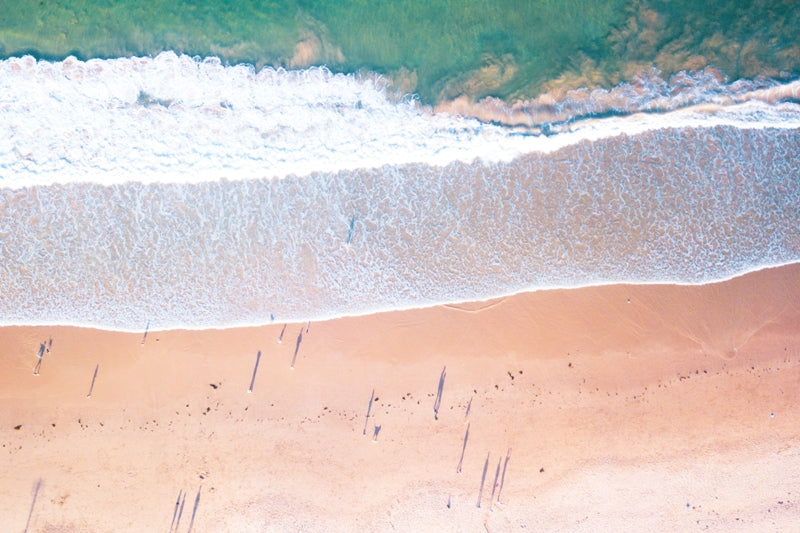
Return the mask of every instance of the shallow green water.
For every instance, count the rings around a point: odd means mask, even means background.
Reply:
[[[461,94],[510,98],[532,96],[547,87],[610,86],[653,64],[666,73],[712,65],[732,77],[793,76],[800,70],[800,12],[793,1],[747,1],[723,0],[707,3],[678,0],[541,0],[537,1],[443,0],[312,0],[215,2],[111,0],[48,2],[37,0],[7,0],[0,8],[0,56],[27,54],[56,60],[72,54],[80,58],[149,55],[168,49],[193,55],[217,55],[229,63],[247,62],[257,65],[303,66],[322,63],[337,71],[369,70],[387,74],[400,89],[416,92],[427,103]]]

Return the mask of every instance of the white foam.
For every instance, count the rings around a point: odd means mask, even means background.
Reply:
[[[247,66],[224,66],[215,58],[200,60],[167,52],[152,58],[93,59],[85,62],[70,58],[60,62],[37,61],[29,56],[0,61],[0,187],[15,188],[56,183],[193,182],[287,176],[417,162],[441,166],[454,161],[508,161],[526,152],[549,152],[576,142],[663,128],[727,125],[750,128],[767,127],[797,128],[800,124],[800,106],[790,103],[772,105],[758,100],[757,90],[748,97],[727,101],[735,105],[697,106],[667,113],[583,121],[569,126],[569,131],[552,137],[521,135],[511,130],[472,119],[432,112],[412,99],[396,102],[389,98],[379,78],[334,74],[323,68],[289,71],[266,68],[258,72]],[[768,90],[796,94],[800,85],[796,83]]]
[[[323,312],[311,311],[305,314],[296,314],[282,317],[276,321],[265,316],[256,318],[230,320],[211,315],[208,322],[189,322],[176,319],[161,319],[154,325],[146,324],[149,332],[155,332],[181,329],[186,330],[227,329],[259,327],[274,323],[285,324],[307,324],[310,320],[316,323],[344,318],[392,312],[424,309],[442,306],[457,308],[461,305],[495,301],[520,294],[556,290],[575,290],[618,285],[653,286],[700,286],[721,283],[760,271],[800,264],[797,260],[779,263],[768,263],[699,282],[691,282],[683,280],[631,281],[626,280],[564,284],[554,284],[534,286],[509,292],[477,296],[473,298],[399,302],[392,305],[366,305],[356,309],[344,309],[338,312],[327,310]],[[132,333],[141,333],[143,329],[141,318],[143,314],[130,314],[126,321],[112,320],[98,320],[93,317],[81,319],[75,317],[75,313],[69,313],[58,317],[41,318],[28,316],[20,318],[12,317],[0,317],[0,327],[17,326],[64,326],[86,328],[97,328],[105,330]]]
[[[696,102],[676,109],[560,124],[557,135],[545,136],[430,111],[412,100],[392,101],[378,79],[333,74],[324,69],[290,71],[222,66],[218,61],[163,54],[155,58],[49,62],[26,57],[0,61],[0,311],[0,324],[74,324],[138,331],[150,319],[154,329],[223,327],[306,320],[486,299],[521,291],[615,283],[707,283],[764,267],[800,261],[797,172],[800,126],[799,83],[744,90],[714,89],[712,100],[696,90],[689,100],[678,94],[674,103]],[[621,108],[649,110],[646,98],[633,98]],[[537,152],[548,153],[571,144],[569,151],[550,156],[516,157]]]
[[[134,330],[150,319],[153,329],[229,327],[277,321],[300,321],[490,298],[531,290],[616,283],[707,283],[757,269],[800,260],[799,195],[796,167],[800,145],[796,130],[745,130],[722,127],[662,131],[583,144],[552,156],[528,156],[507,164],[455,164],[442,168],[414,165],[273,180],[218,181],[198,184],[72,184],[0,190],[0,322],[8,324],[68,323]]]

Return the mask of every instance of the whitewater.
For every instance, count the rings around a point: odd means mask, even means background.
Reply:
[[[709,283],[761,268],[800,261],[800,84],[760,80],[727,84],[699,73],[685,73],[669,82],[651,77],[645,86],[624,85],[608,91],[576,92],[550,105],[548,115],[560,118],[543,128],[513,128],[433,111],[411,97],[393,95],[378,75],[336,75],[323,68],[292,71],[223,65],[218,61],[165,53],[153,58],[38,61],[29,56],[0,62],[0,325],[69,324],[139,332],[148,321],[151,329],[229,327],[280,321],[301,321],[499,297],[522,291],[613,283]]]
[[[536,136],[467,118],[434,113],[411,98],[393,101],[380,77],[333,74],[322,67],[296,71],[266,68],[256,73],[250,65],[223,66],[217,58],[199,59],[167,52],[152,58],[91,59],[85,62],[70,58],[60,62],[37,61],[31,56],[0,61],[0,115],[3,121],[0,149],[0,186],[8,188],[71,182],[190,182],[278,177],[419,162],[442,166],[454,161],[509,161],[523,153],[552,151],[577,142],[668,127],[699,127],[713,125],[796,128],[800,123],[797,105],[774,105],[778,100],[800,101],[800,81],[782,86],[759,84],[725,86],[701,75],[676,81],[677,89],[654,77],[642,88],[629,86],[577,96],[551,105],[560,121],[567,124],[556,137]],[[634,115],[620,119],[569,121],[570,116],[611,113]],[[677,108],[670,116],[635,113]]]

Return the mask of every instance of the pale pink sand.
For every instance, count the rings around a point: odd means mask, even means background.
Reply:
[[[0,328],[0,531],[24,531],[30,515],[29,531],[168,531],[179,490],[187,495],[178,531],[188,531],[198,489],[202,488],[192,531],[318,531],[699,530],[791,530],[800,515],[800,265],[762,271],[709,287],[617,286],[524,294],[492,302],[382,314],[310,324],[289,324],[281,344],[277,342],[282,325],[230,330],[150,332],[143,347],[142,335],[63,327]],[[512,449],[500,503],[489,504],[497,463]],[[54,339],[38,377],[32,374],[40,341]],[[440,373],[447,366],[439,421],[434,420],[433,406]],[[461,474],[455,473],[468,421],[470,432]],[[486,453],[490,456],[481,507],[476,506]],[[247,393],[258,349],[263,351],[252,395]],[[294,370],[289,368],[300,328],[305,331]],[[364,437],[365,414],[373,387],[376,398]],[[100,365],[92,396],[86,397],[96,364]],[[374,425],[382,426],[376,443],[371,441]]]

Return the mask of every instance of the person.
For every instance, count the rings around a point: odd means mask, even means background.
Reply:
[[[46,345],[43,341],[40,345],[40,348],[37,354],[38,360],[36,365],[34,369],[34,375],[39,375],[39,371],[42,363],[44,353],[46,349]]]

